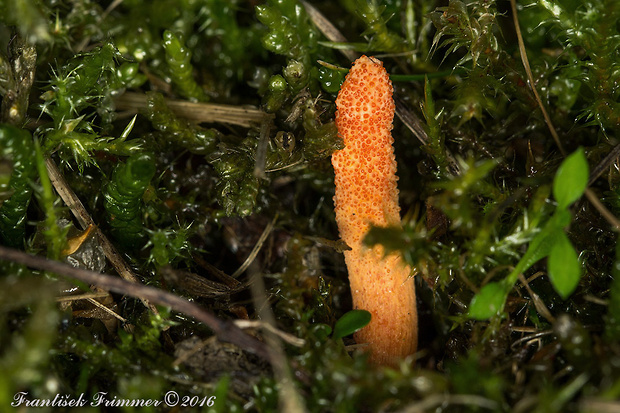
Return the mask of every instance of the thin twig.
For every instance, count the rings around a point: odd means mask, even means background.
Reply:
[[[588,183],[588,187],[592,185],[602,174],[614,161],[616,159],[620,156],[620,144],[618,144],[610,151],[608,155],[606,155],[604,159],[590,172]]]
[[[519,278],[520,282],[524,285],[530,296],[538,313],[552,323],[556,320],[544,302],[539,296],[539,295],[534,292],[529,285],[528,281],[523,274],[519,274]]]
[[[134,297],[160,305],[168,307],[177,312],[188,315],[208,326],[217,336],[222,341],[232,343],[265,359],[270,360],[270,353],[265,344],[244,332],[232,322],[221,320],[206,310],[182,298],[168,292],[153,287],[126,281],[118,277],[74,267],[64,263],[50,260],[44,257],[31,255],[21,251],[0,246],[0,260],[10,261],[43,271],[47,271],[97,286],[103,289],[117,293]]]
[[[276,214],[274,218],[265,228],[259,239],[246,259],[242,264],[230,277],[236,278],[240,276],[250,265],[253,262],[273,228],[277,219],[278,215]]]
[[[87,298],[87,302],[88,301],[95,306],[101,310],[115,318],[116,318],[122,322],[126,323],[128,321],[127,320],[109,308],[92,298]]]
[[[125,280],[136,283],[140,283],[140,281],[120,254],[115,247],[97,226],[92,218],[80,200],[67,183],[62,174],[53,160],[49,158],[45,161],[50,180],[56,191],[76,218],[83,230],[92,226],[105,255],[119,275]],[[142,301],[145,306],[155,313],[158,313],[157,309],[147,301]]]

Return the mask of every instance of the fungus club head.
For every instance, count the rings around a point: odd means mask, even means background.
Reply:
[[[332,163],[334,167],[336,189],[334,198],[337,222],[341,238],[352,248],[345,255],[355,308],[369,310],[372,315],[371,323],[355,335],[357,342],[369,344],[370,359],[377,364],[393,364],[400,358],[415,352],[417,344],[417,318],[415,302],[415,292],[410,268],[404,264],[400,255],[391,255],[384,258],[383,249],[379,246],[369,249],[361,243],[371,225],[377,226],[400,225],[396,168],[391,133],[394,114],[393,89],[387,73],[380,61],[371,57],[363,56],[356,61],[347,76],[336,101],[337,106],[336,119],[339,134],[344,142],[345,148],[333,154]]]

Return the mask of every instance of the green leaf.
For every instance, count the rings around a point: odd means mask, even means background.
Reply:
[[[340,339],[353,333],[368,325],[371,319],[371,313],[365,310],[351,310],[343,315],[335,324],[333,338],[336,339]]]
[[[580,148],[565,159],[560,166],[555,176],[553,186],[553,194],[558,204],[558,209],[564,209],[581,197],[586,188],[588,179],[588,164],[582,147]]]
[[[469,317],[479,320],[484,320],[498,314],[502,311],[509,290],[508,283],[500,283],[492,282],[485,285],[473,298],[469,307]]]
[[[558,209],[548,222],[544,226],[542,230],[538,233],[530,243],[526,252],[517,264],[513,270],[506,278],[506,282],[512,285],[516,282],[518,275],[525,272],[533,265],[540,260],[548,256],[558,237],[564,236],[563,229],[570,224],[571,218],[570,212],[565,209]]]
[[[580,268],[575,252],[563,231],[564,228],[570,224],[571,216],[567,209],[558,209],[552,217],[530,243],[528,249],[508,276],[500,283],[490,283],[484,286],[472,300],[470,305],[469,316],[474,319],[483,320],[491,317],[501,311],[508,293],[516,281],[519,275],[523,273],[540,260],[550,255],[558,244],[562,244],[566,241],[574,258],[573,262],[577,263],[571,269]],[[568,273],[562,268],[559,272],[563,274],[559,278],[567,278],[559,287],[554,283],[554,287],[561,296],[565,291],[569,296],[579,280],[580,273],[576,275]],[[557,260],[561,261],[565,258],[561,254]],[[560,263],[569,265],[564,261]],[[562,254],[567,251],[562,249]],[[569,282],[573,281],[574,285]],[[568,288],[572,285],[572,289]]]
[[[581,267],[575,250],[567,236],[563,232],[556,239],[549,256],[548,263],[548,274],[552,284],[557,293],[564,299],[570,296],[577,286],[581,276]]]

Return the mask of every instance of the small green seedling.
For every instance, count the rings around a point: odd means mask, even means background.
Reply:
[[[524,272],[541,259],[548,257],[547,269],[548,275],[555,290],[563,299],[568,298],[577,287],[581,274],[581,267],[575,250],[564,231],[571,221],[569,206],[583,195],[587,185],[588,175],[588,162],[581,147],[563,161],[555,176],[553,184],[553,194],[557,204],[556,210],[554,214],[530,243],[526,252],[509,275],[503,281],[487,283],[474,297],[469,305],[469,316],[474,319],[483,320],[501,313],[508,294],[520,274]]]
[[[369,324],[371,320],[371,313],[365,310],[351,310],[343,315],[335,324],[333,336],[334,339],[340,339],[354,333]]]

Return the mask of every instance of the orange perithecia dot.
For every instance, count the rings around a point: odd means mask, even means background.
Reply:
[[[400,225],[400,210],[398,199],[396,168],[391,132],[395,106],[392,98],[393,90],[389,76],[381,61],[372,57],[362,56],[356,61],[346,77],[337,99],[336,126],[346,148],[333,153],[332,162],[335,172],[335,205],[336,219],[341,237],[351,249],[344,252],[351,288],[354,308],[368,310],[372,316],[370,324],[354,335],[357,343],[368,343],[369,359],[375,364],[394,365],[402,358],[414,353],[417,347],[417,315],[414,284],[411,269],[398,254],[391,254],[385,257],[381,245],[370,248],[363,246],[363,239],[371,225],[384,227]]]

